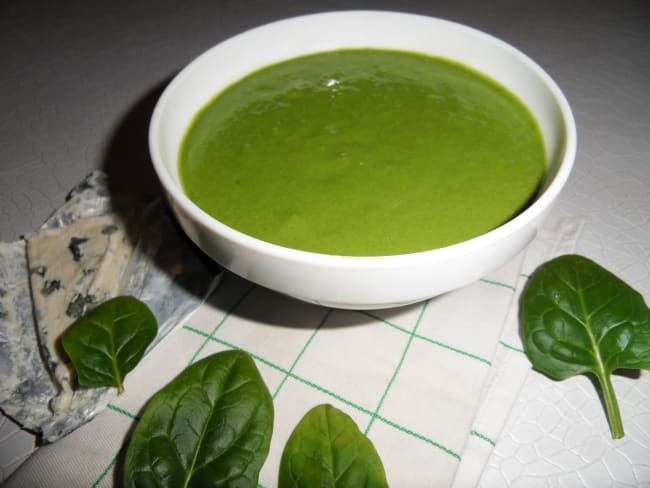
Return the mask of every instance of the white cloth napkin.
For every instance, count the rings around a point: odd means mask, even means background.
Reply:
[[[554,257],[573,252],[584,222],[578,219],[557,218],[548,220],[525,252],[522,269],[516,285],[516,296],[508,312],[497,350],[470,434],[463,453],[463,458],[455,477],[454,488],[462,488],[477,485],[482,473],[528,374],[531,370],[530,364],[524,352],[520,334],[519,311],[519,297],[531,273],[540,265]]]
[[[163,340],[126,379],[125,392],[89,423],[52,445],[41,447],[8,481],[7,486],[120,486],[123,456],[131,430],[149,398],[189,364],[206,355],[230,348],[241,348],[253,356],[274,399],[275,423],[270,453],[260,475],[260,485],[269,488],[276,486],[281,451],[293,427],[312,406],[328,402],[349,414],[374,443],[383,461],[390,486],[473,486],[477,481],[530,366],[523,354],[518,336],[517,301],[526,276],[540,263],[556,254],[572,251],[581,223],[568,219],[549,219],[532,245],[503,268],[466,287],[419,304],[394,309],[370,312],[333,310],[293,300],[228,274],[212,296]]]

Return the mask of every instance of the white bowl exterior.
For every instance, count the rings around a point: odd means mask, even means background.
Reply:
[[[576,152],[576,130],[570,107],[558,87],[538,65],[509,45],[482,32],[448,21],[410,14],[374,11],[349,11],[309,15],[276,22],[246,32],[221,43],[201,55],[176,76],[160,98],[151,121],[149,140],[154,167],[166,192],[173,211],[188,236],[210,256],[233,272],[258,284],[307,301],[333,307],[362,309],[383,308],[419,301],[470,283],[502,265],[524,248],[534,237],[537,229],[568,178]],[[353,257],[331,256],[293,250],[267,243],[243,234],[218,222],[196,206],[183,193],[178,176],[178,152],[181,141],[195,114],[221,90],[252,71],[281,60],[315,52],[357,47],[400,49],[451,58],[481,71],[504,85],[526,103],[539,122],[547,148],[549,169],[545,188],[537,200],[521,214],[502,226],[477,238],[449,247],[413,254],[382,257]]]

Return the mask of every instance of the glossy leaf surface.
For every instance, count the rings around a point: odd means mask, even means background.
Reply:
[[[134,431],[126,453],[124,483],[126,487],[223,487],[227,486],[256,487],[260,470],[268,454],[273,425],[273,405],[271,396],[251,357],[242,351],[225,351],[208,357],[188,367],[151,399]]]
[[[61,338],[62,345],[77,372],[77,380],[80,385],[89,387],[108,386],[115,386],[121,394],[123,390],[123,379],[138,363],[157,334],[158,327],[156,319],[146,304],[131,296],[120,296],[104,302],[75,321],[64,333]]]
[[[279,476],[279,488],[298,487],[355,487],[386,487],[387,483],[383,465],[372,443],[358,428],[352,419],[346,414],[330,405],[319,405],[308,412],[294,429],[284,449],[281,461]]]
[[[601,386],[610,422],[613,437],[618,438],[624,435],[619,409],[609,374],[618,369],[650,369],[650,312],[641,295],[616,276],[587,258],[575,255],[565,255],[550,261],[538,268],[532,276],[522,298],[521,314],[525,352],[535,368],[555,379],[561,380],[582,373],[593,373]]]

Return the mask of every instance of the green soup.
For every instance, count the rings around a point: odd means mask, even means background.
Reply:
[[[412,253],[450,245],[480,235],[508,221],[525,207],[535,195],[545,173],[545,148],[537,122],[524,104],[496,82],[464,66],[448,60],[399,51],[356,49],[309,55],[266,67],[240,80],[216,96],[196,115],[181,145],[179,169],[183,190],[198,206],[228,226],[262,240],[297,249],[335,255],[372,256]]]

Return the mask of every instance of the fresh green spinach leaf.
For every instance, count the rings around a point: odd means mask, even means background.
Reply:
[[[271,396],[251,357],[242,351],[226,351],[209,356],[187,368],[151,399],[133,433],[126,454],[124,483],[126,487],[211,487],[222,486],[257,487],[259,472],[268,454],[273,426],[273,405]]]
[[[523,294],[521,314],[525,352],[535,368],[553,378],[560,380],[582,373],[593,373],[601,387],[613,439],[625,436],[619,408],[610,376],[616,369],[650,369],[650,312],[641,295],[622,280],[589,259],[575,255],[565,255],[545,263],[534,272]]]
[[[140,361],[146,349],[156,336],[158,327],[156,319],[146,304],[131,296],[121,296],[107,300],[78,319],[62,334],[61,341],[63,348],[73,364],[80,385],[89,387],[106,386],[116,386],[119,393],[123,393],[123,379]]]
[[[358,428],[352,419],[346,414],[332,406],[324,404],[311,409],[296,426],[285,446],[281,461],[279,475],[279,488],[294,487],[355,487],[387,487],[387,482],[383,465],[372,443]]]

